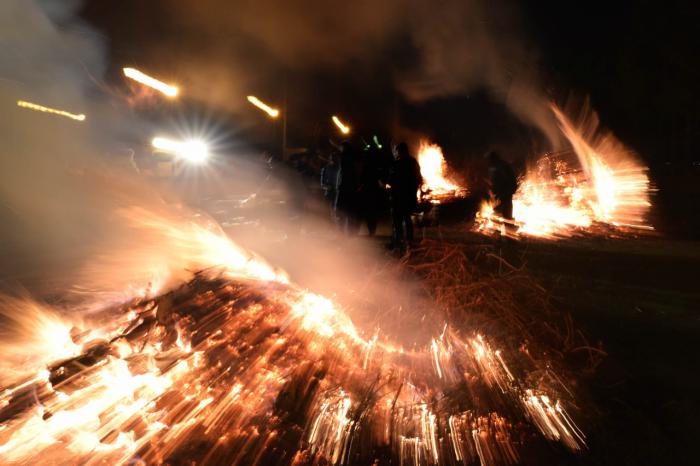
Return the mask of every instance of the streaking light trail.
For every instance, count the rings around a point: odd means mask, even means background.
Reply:
[[[269,115],[271,117],[276,119],[279,115],[279,110],[271,107],[266,104],[254,96],[250,95],[251,96],[247,96],[247,100],[252,104]]]
[[[84,121],[87,117],[83,114],[76,114],[65,111],[44,106],[25,101],[19,100],[17,102],[17,106],[33,110],[57,115],[62,116],[78,121]]]
[[[179,141],[161,137],[155,137],[152,141],[152,145],[155,149],[172,154],[189,162],[196,163],[202,163],[208,158],[209,152],[207,144],[200,140],[194,139]]]
[[[122,69],[125,76],[144,85],[152,88],[160,92],[169,97],[176,97],[179,93],[179,89],[175,86],[169,85],[149,76],[134,68],[127,67]]]
[[[337,116],[332,116],[332,120],[334,123],[343,134],[349,134],[350,130],[349,126],[345,125]]]

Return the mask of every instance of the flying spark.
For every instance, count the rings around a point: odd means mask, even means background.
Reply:
[[[332,120],[334,123],[343,134],[349,134],[350,130],[349,126],[345,125],[337,116],[332,116]]]
[[[271,107],[266,104],[254,96],[250,95],[251,96],[247,96],[247,100],[252,104],[266,113],[273,118],[277,118],[279,115],[279,110]]]
[[[179,89],[176,87],[162,82],[134,68],[127,67],[122,69],[125,76],[144,85],[152,88],[160,92],[169,97],[176,97],[179,93]]]
[[[61,110],[43,106],[25,101],[20,100],[16,102],[19,107],[26,108],[41,112],[53,114],[66,117],[78,121],[84,121],[87,117],[83,114],[76,114]]]

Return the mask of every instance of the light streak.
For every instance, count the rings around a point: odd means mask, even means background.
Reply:
[[[139,83],[156,90],[169,97],[176,97],[179,93],[178,87],[167,84],[144,73],[134,68],[128,67],[122,68],[125,76]]]
[[[346,135],[350,133],[350,129],[349,126],[345,125],[336,115],[332,116],[332,120],[333,122],[341,132],[341,133]]]
[[[271,107],[266,104],[256,97],[251,95],[247,96],[247,100],[252,104],[267,114],[272,118],[277,118],[279,115],[279,110]]]
[[[84,121],[87,117],[83,114],[76,114],[72,113],[62,110],[52,108],[29,102],[21,100],[17,101],[17,106],[41,112],[53,114],[69,118],[78,121]]]

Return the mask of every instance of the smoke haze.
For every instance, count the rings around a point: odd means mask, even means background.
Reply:
[[[396,86],[408,101],[420,102],[439,97],[465,95],[478,90],[487,90],[495,101],[503,103],[524,123],[541,130],[552,146],[558,147],[559,139],[556,124],[548,108],[548,99],[543,93],[539,73],[540,61],[534,45],[527,38],[519,21],[519,10],[512,2],[472,0],[452,0],[437,2],[422,0],[397,0],[340,2],[319,0],[207,1],[180,0],[168,3],[163,13],[173,19],[182,31],[189,31],[207,45],[204,54],[218,58],[209,62],[219,64],[214,80],[249,86],[264,79],[254,63],[267,60],[279,67],[300,70],[333,70],[348,79],[362,75],[367,66],[392,59],[393,78]],[[183,67],[189,81],[209,80],[209,73],[202,73],[198,59],[193,67]],[[221,103],[221,95],[217,91],[216,98]],[[205,82],[194,87],[205,88]]]
[[[146,279],[159,266],[177,266],[177,249],[167,249],[167,237],[134,229],[117,214],[136,205],[166,218],[192,214],[133,177],[126,176],[116,167],[115,158],[101,155],[119,133],[145,134],[129,109],[97,92],[108,63],[103,39],[75,17],[79,2],[10,0],[0,6],[2,49],[0,93],[7,110],[2,117],[2,240],[3,276],[27,282],[54,280],[56,290],[76,282],[93,289],[115,289]],[[539,93],[535,58],[518,31],[516,12],[480,2],[443,1],[436,7],[432,2],[387,0],[381,2],[247,1],[163,1],[163,22],[195,41],[169,49],[170,43],[143,46],[162,53],[188,93],[209,102],[240,102],[243,90],[273,67],[306,70],[334,70],[349,79],[360,78],[363,65],[384,60],[387,56],[402,57],[392,64],[394,82],[406,99],[417,101],[486,89],[527,123],[539,128],[553,140],[548,121],[538,112],[545,100]],[[292,280],[326,295],[343,289],[342,300],[384,303],[389,322],[402,309],[412,309],[415,296],[391,284],[357,280],[365,273],[363,261],[376,253],[361,243],[339,245],[336,239],[320,240],[299,230],[321,230],[314,218],[306,218],[301,226],[288,223],[290,212],[277,215],[264,204],[243,213],[253,219],[247,234],[244,227],[227,228],[236,241],[290,271]],[[209,198],[236,203],[239,195],[268,176],[258,168],[239,165],[226,176],[222,190],[210,189]],[[84,123],[14,107],[19,98],[88,115]],[[280,204],[291,204],[297,187],[278,186]],[[411,333],[421,333],[421,316],[417,313]],[[365,315],[363,321],[381,325],[377,316]],[[348,283],[365,283],[349,290]],[[238,193],[225,189],[236,185]],[[117,278],[111,270],[123,273]]]
[[[208,222],[181,204],[174,192],[150,188],[148,179],[123,170],[125,156],[104,151],[113,148],[117,134],[136,134],[142,124],[123,104],[116,103],[95,88],[102,81],[106,60],[102,39],[74,16],[78,3],[12,1],[1,3],[2,73],[0,97],[3,103],[0,185],[2,279],[10,290],[19,285],[43,297],[69,289],[86,291],[88,296],[124,300],[130,292],[158,279],[182,279],[182,272],[196,270],[198,259],[207,253],[187,237],[192,221]],[[296,173],[266,173],[260,165],[235,156],[224,163],[213,162],[216,175],[194,187],[195,195],[214,216],[222,210],[221,222],[236,242],[267,257],[271,263],[289,270],[293,281],[329,296],[342,289],[339,298],[348,303],[382,303],[383,315],[360,315],[370,329],[392,312],[410,308],[415,296],[404,290],[391,300],[388,283],[376,283],[366,277],[364,268],[376,253],[361,242],[340,242],[332,237],[320,238],[303,232],[328,230],[328,226],[318,222],[313,212],[326,217],[325,205],[301,207],[311,211],[304,219],[298,219],[300,203],[313,202],[301,195]],[[84,123],[19,107],[15,104],[20,99],[88,115]],[[249,195],[265,190],[268,199],[257,200]],[[419,314],[415,326],[406,335],[422,327]],[[410,319],[403,318],[403,326],[410,326]],[[348,262],[348,253],[356,259]]]

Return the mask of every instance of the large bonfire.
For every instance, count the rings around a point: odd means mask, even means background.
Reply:
[[[186,464],[367,464],[511,464],[518,461],[523,444],[538,437],[576,451],[585,446],[584,437],[568,414],[564,391],[538,386],[529,375],[529,359],[524,354],[499,350],[483,331],[458,332],[447,327],[424,348],[405,350],[376,335],[363,337],[340,307],[328,299],[298,287],[260,259],[235,246],[220,231],[191,222],[175,222],[144,211],[126,213],[185,266],[201,270],[178,282],[162,279],[112,304],[101,302],[79,315],[21,300],[6,300],[4,305],[23,317],[27,331],[1,343],[7,351],[0,398],[0,461],[5,464]]]
[[[556,106],[552,103],[551,108],[570,149],[563,152],[546,154],[537,161],[536,165],[526,172],[513,199],[513,218],[515,229],[505,227],[510,221],[498,217],[494,212],[494,201],[486,201],[477,216],[477,228],[481,231],[498,231],[545,238],[565,237],[584,232],[604,232],[611,228],[621,231],[646,231],[654,229],[646,222],[651,205],[650,198],[652,190],[646,167],[639,162],[631,151],[624,146],[612,134],[599,131],[597,116],[590,111],[577,126]]]

